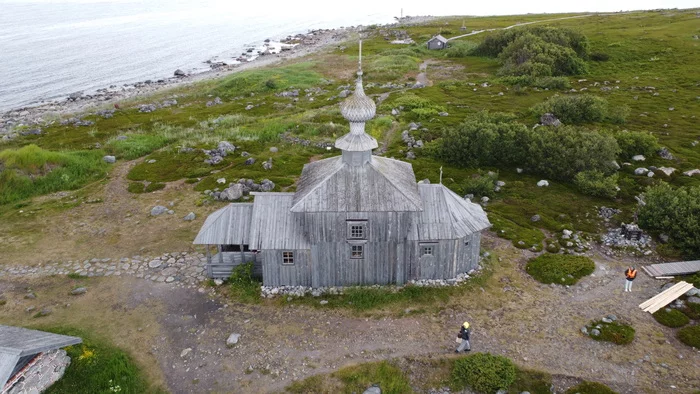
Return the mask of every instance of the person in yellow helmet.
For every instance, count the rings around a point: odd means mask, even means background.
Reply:
[[[458,340],[461,339],[460,345],[458,347],[455,351],[455,353],[460,353],[462,350],[467,352],[471,350],[470,345],[470,336],[471,330],[469,322],[465,321],[462,325],[459,332],[457,336]]]

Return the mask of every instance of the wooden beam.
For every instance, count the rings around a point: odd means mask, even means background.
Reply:
[[[639,305],[642,310],[653,314],[654,313],[680,297],[693,287],[693,284],[682,281],[671,287]]]

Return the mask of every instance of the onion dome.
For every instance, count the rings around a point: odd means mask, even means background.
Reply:
[[[365,122],[370,120],[376,115],[376,104],[372,99],[365,95],[362,84],[362,71],[359,71],[355,92],[350,97],[340,104],[341,115],[350,122]]]

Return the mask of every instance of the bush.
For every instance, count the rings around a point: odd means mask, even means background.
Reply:
[[[640,227],[652,231],[669,234],[670,238],[669,243],[691,258],[700,254],[700,221],[696,218],[700,217],[700,186],[673,188],[664,181],[655,186],[648,188],[644,195],[645,204],[640,206],[638,217]]]
[[[491,173],[492,175],[487,174],[483,175],[476,174],[469,178],[463,183],[462,190],[463,194],[472,194],[476,197],[481,197],[485,196],[492,198],[495,193],[494,189],[498,176],[497,174]]]
[[[452,380],[455,386],[459,388],[469,387],[479,393],[493,393],[501,389],[508,389],[515,380],[516,376],[516,367],[511,360],[503,356],[493,355],[486,353],[478,353],[456,360],[452,370]]]
[[[552,381],[552,377],[549,373],[540,371],[528,370],[518,368],[515,381],[509,388],[509,393],[517,393],[528,392],[532,394],[551,394]]]
[[[526,272],[539,282],[547,284],[555,283],[563,285],[573,285],[581,278],[594,272],[595,268],[595,264],[590,258],[583,256],[564,255],[552,254],[545,254],[529,260],[526,266]]]
[[[683,313],[675,309],[667,308],[663,308],[652,314],[656,321],[663,325],[668,327],[675,328],[681,327],[687,325],[691,320]]]
[[[246,71],[233,74],[216,82],[211,94],[229,97],[285,89],[293,86],[298,89],[303,89],[318,85],[321,80],[321,75],[312,70],[313,63],[305,62],[277,68],[272,68]]]
[[[501,51],[498,57],[503,66],[498,72],[502,75],[527,75],[535,77],[575,75],[587,73],[587,64],[570,48],[548,42],[532,34],[526,33],[517,38]]]
[[[8,149],[0,152],[0,204],[6,204],[39,195],[65,190],[73,190],[81,187],[89,182],[104,177],[107,164],[102,161],[103,151],[94,151],[55,152],[42,149],[35,145],[28,145],[18,149]]]
[[[440,112],[444,112],[445,108],[436,104],[430,100],[415,95],[415,94],[410,93],[402,95],[391,104],[392,108],[403,106],[405,111],[408,112],[420,119],[428,117],[435,116]]]
[[[230,277],[229,276],[230,289],[233,296],[243,302],[255,303],[260,301],[260,281],[255,278],[253,274],[253,270],[254,266],[253,262],[248,262],[239,265],[234,268]]]
[[[451,58],[460,58],[469,56],[473,54],[476,49],[478,45],[473,42],[460,40],[461,41],[453,41],[449,43],[448,48],[444,52],[445,56]]]
[[[600,321],[594,321],[589,326],[589,334],[592,329],[598,329],[601,333],[596,336],[590,334],[589,337],[598,341],[605,341],[620,345],[625,345],[630,343],[634,340],[635,330],[631,326],[615,321],[611,323],[607,323]]]
[[[564,394],[619,394],[603,384],[594,382],[585,381],[581,383],[568,389]]]
[[[483,111],[468,117],[459,127],[446,129],[441,142],[435,152],[437,157],[457,166],[464,167],[497,166],[518,166],[553,179],[570,180],[578,173],[584,171],[598,171],[604,174],[612,173],[613,169],[612,163],[615,159],[619,149],[615,140],[612,136],[567,126],[557,128],[549,127],[540,127],[533,131],[521,123],[513,122],[513,115]]]
[[[619,155],[622,160],[629,160],[636,155],[642,155],[650,157],[658,151],[660,147],[657,138],[649,132],[632,132],[627,130],[613,134],[616,140],[620,149],[620,153]]]
[[[373,384],[378,384],[381,388],[382,393],[393,394],[402,394],[412,392],[409,380],[400,369],[386,361],[375,363],[370,363],[344,368],[332,374],[335,377],[342,381],[345,386],[343,392],[348,393],[363,392],[368,387]]]
[[[607,100],[601,97],[585,94],[580,95],[567,95],[563,96],[557,95],[551,97],[543,103],[540,103],[531,108],[532,112],[539,116],[545,113],[553,113],[563,124],[578,124],[609,121],[615,123],[619,123],[624,122],[626,116],[623,109],[611,110]]]
[[[694,325],[682,328],[677,332],[677,338],[682,342],[687,345],[695,348],[700,349],[700,325]]]
[[[605,53],[601,52],[592,52],[590,55],[590,59],[594,61],[602,62],[603,61],[608,61],[609,59],[609,55]]]
[[[574,178],[574,182],[580,191],[585,194],[598,197],[613,198],[617,195],[617,186],[618,174],[614,174],[606,177],[602,172],[594,170],[595,171],[585,171],[577,173]]]
[[[588,57],[589,49],[589,44],[586,36],[582,34],[569,29],[545,26],[531,26],[521,28],[502,30],[494,34],[488,35],[482,42],[475,51],[476,54],[492,57],[496,57],[511,43],[521,36],[527,34],[536,36],[546,42],[555,44],[570,48],[580,57],[584,59]]]

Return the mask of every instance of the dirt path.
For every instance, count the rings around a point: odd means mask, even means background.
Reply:
[[[508,30],[516,27],[539,23],[555,21],[570,19],[584,18],[593,16],[598,15],[608,15],[606,14],[585,14],[587,15],[582,15],[567,17],[549,19],[536,21],[526,22],[516,24],[502,28],[496,28],[480,30],[471,32],[466,34],[453,37],[446,39],[449,41],[461,38],[475,35],[480,34],[485,32],[489,32],[499,30]]]

